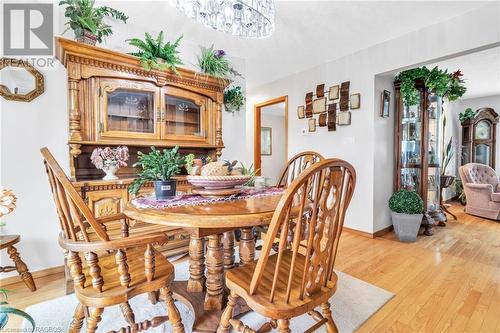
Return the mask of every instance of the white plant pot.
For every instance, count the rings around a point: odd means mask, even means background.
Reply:
[[[101,179],[106,180],[115,180],[119,178],[115,175],[115,174],[118,168],[115,166],[108,166],[101,169],[107,174]]]
[[[404,214],[393,212],[391,210],[391,215],[395,233],[399,241],[404,242],[415,242],[417,238],[418,232],[423,218],[423,214]]]

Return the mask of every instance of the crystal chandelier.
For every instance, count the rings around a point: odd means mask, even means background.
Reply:
[[[263,38],[271,36],[274,31],[274,0],[170,0],[170,3],[188,16],[203,24],[216,30],[231,34],[235,36],[240,36],[250,38]]]

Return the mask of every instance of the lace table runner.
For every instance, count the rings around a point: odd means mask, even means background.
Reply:
[[[281,195],[285,190],[281,188],[272,187],[263,190],[245,189],[240,193],[228,196],[216,197],[205,197],[195,194],[179,194],[169,199],[163,200],[157,200],[154,195],[150,196],[140,197],[134,199],[130,202],[137,208],[145,208],[160,209],[193,205],[202,205],[228,201],[240,200],[244,199],[276,195]]]

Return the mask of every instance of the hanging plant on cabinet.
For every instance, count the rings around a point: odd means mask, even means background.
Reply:
[[[449,101],[453,101],[461,97],[465,94],[466,90],[465,82],[462,77],[463,75],[460,70],[450,73],[446,70],[440,70],[437,66],[430,70],[424,66],[422,67],[416,68],[401,72],[396,78],[396,80],[401,82],[400,91],[405,102],[410,106],[419,104],[420,98],[420,93],[415,87],[415,80],[422,80],[427,88],[435,94],[444,98],[446,97]]]
[[[245,101],[245,97],[242,91],[240,86],[234,86],[236,87],[229,88],[225,90],[224,95],[224,102],[225,110],[229,112],[234,113],[237,111],[239,112],[242,106],[244,105]]]
[[[140,51],[128,53],[132,55],[140,58],[141,63],[145,70],[150,71],[151,69],[170,70],[179,75],[177,67],[183,64],[179,56],[179,52],[177,49],[183,36],[181,35],[174,43],[168,42],[164,43],[164,32],[160,31],[159,35],[154,39],[149,33],[145,33],[145,38],[144,40],[137,38],[126,40],[131,45],[137,47]]]
[[[233,67],[231,63],[227,58],[224,50],[215,50],[213,44],[210,48],[201,47],[201,53],[198,57],[198,64],[200,72],[214,77],[225,82],[228,81],[231,77],[242,76]]]
[[[96,1],[92,0],[64,0],[59,2],[60,7],[61,6],[65,5],[65,15],[69,20],[66,24],[68,27],[63,33],[70,29],[74,32],[76,40],[87,44],[94,45],[98,42],[101,43],[104,37],[106,37],[112,34],[112,30],[110,25],[104,22],[104,17],[109,17],[126,23],[128,16],[122,12],[107,6],[98,7],[94,7]]]

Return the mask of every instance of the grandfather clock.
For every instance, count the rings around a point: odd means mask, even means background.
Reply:
[[[477,110],[474,118],[462,122],[462,165],[469,163],[479,163],[488,165],[494,169],[495,168],[496,142],[496,126],[498,122],[499,116],[492,108],[485,107]]]

